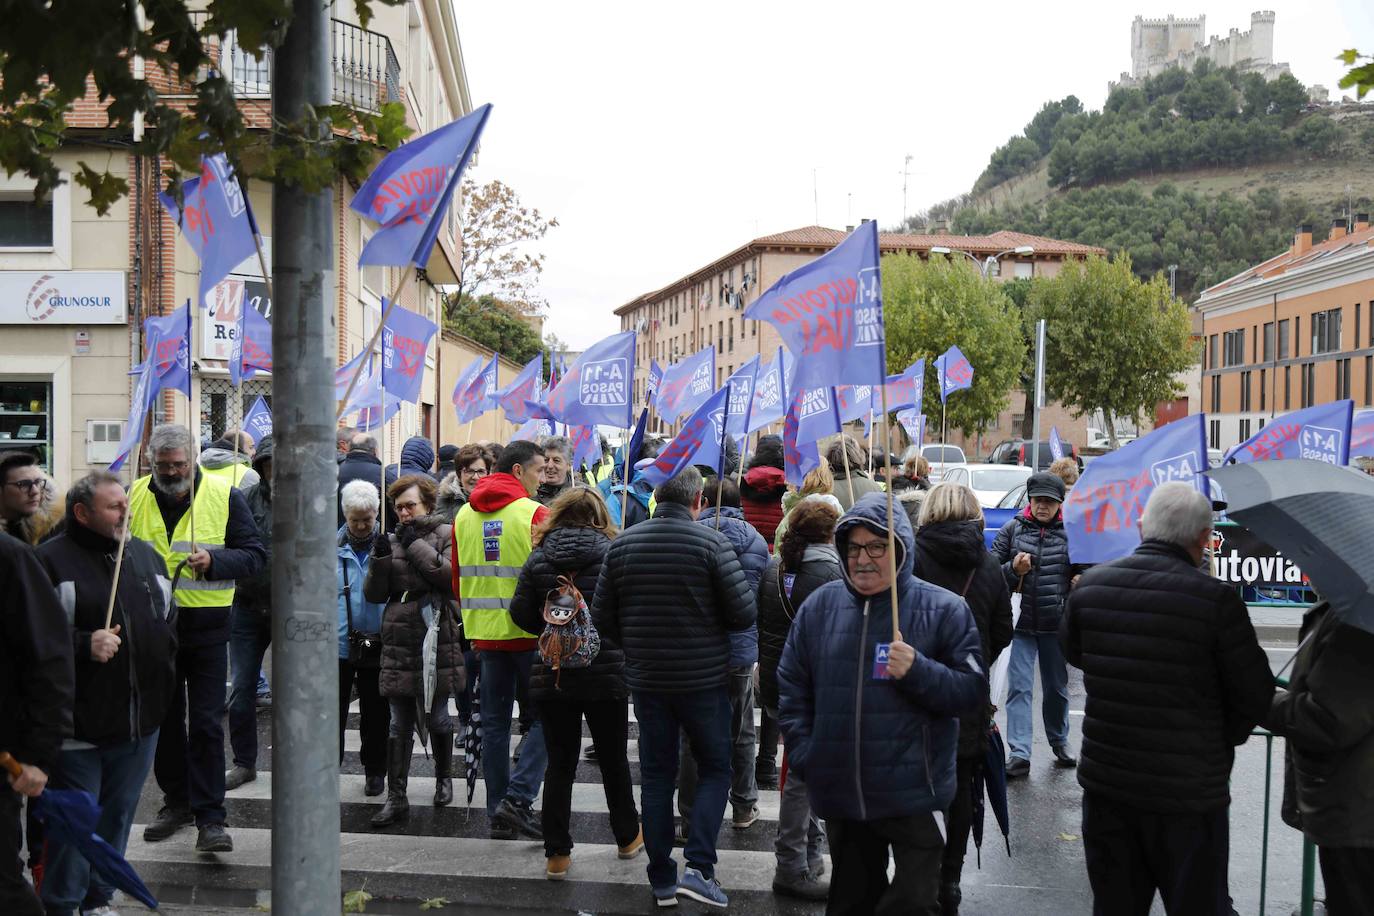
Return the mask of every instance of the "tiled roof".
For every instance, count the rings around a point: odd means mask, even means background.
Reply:
[[[1202,298],[1228,291],[1252,281],[1268,279],[1279,276],[1293,270],[1310,266],[1368,247],[1374,242],[1374,225],[1310,247],[1302,254],[1295,254],[1292,247],[1271,258],[1203,291]]]

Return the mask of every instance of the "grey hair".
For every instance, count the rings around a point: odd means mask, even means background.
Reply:
[[[541,444],[541,448],[543,452],[547,452],[556,450],[563,454],[567,460],[571,461],[573,453],[573,449],[572,444],[568,438],[564,436],[550,436],[543,438]]]
[[[826,459],[834,475],[844,474],[846,458],[848,463],[849,472],[856,475],[862,472],[866,477],[867,458],[863,448],[856,439],[846,433],[832,442],[827,451]]]
[[[690,508],[703,490],[703,479],[699,470],[693,466],[689,466],[681,472],[658,487],[655,491],[655,498],[658,504],[669,502]]]
[[[1149,499],[1140,520],[1140,530],[1143,538],[1163,541],[1186,547],[1195,545],[1202,531],[1211,529],[1213,522],[1211,501],[1190,484],[1181,482],[1171,482],[1156,487]]]
[[[73,512],[76,505],[81,504],[92,510],[96,490],[103,486],[112,484],[123,489],[123,483],[118,476],[110,472],[102,470],[98,470],[90,473],[76,481],[66,493],[66,509],[69,514]]]
[[[154,427],[148,438],[146,453],[150,463],[155,462],[158,454],[179,449],[184,450],[188,461],[194,462],[198,455],[198,445],[188,429],[183,425],[164,424]]]
[[[352,511],[365,511],[378,512],[380,508],[380,498],[376,485],[364,480],[353,480],[343,486],[340,495],[341,508],[345,516]]]
[[[378,443],[375,437],[360,432],[354,435],[350,442],[350,447],[366,451],[374,456],[378,454]]]

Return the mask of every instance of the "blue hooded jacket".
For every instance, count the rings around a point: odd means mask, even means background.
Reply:
[[[900,633],[917,654],[911,670],[900,680],[874,679],[876,645],[892,640],[890,591],[867,597],[853,590],[844,558],[850,533],[859,525],[887,534],[886,494],[874,493],[861,498],[840,520],[835,533],[844,579],[821,586],[804,601],[790,630],[777,673],[780,697],[779,722],[791,765],[804,779],[817,817],[866,821],[948,809],[955,793],[958,716],[986,704],[988,690],[978,631],[965,600],[958,596],[913,575],[914,535],[905,512],[895,512]]]
[[[367,550],[361,563],[347,540],[347,525],[338,529],[336,570],[338,638],[340,659],[348,659],[348,608],[351,601],[353,627],[363,633],[380,634],[385,603],[371,602],[366,600],[363,593],[363,584],[371,558],[371,550]],[[344,595],[345,580],[350,588],[348,599]]]
[[[719,511],[720,517],[719,531],[734,547],[751,592],[757,594],[759,581],[769,562],[770,557],[767,545],[755,528],[744,520],[742,510],[724,505]],[[751,666],[758,660],[758,629],[756,623],[747,630],[729,633],[730,647],[730,667],[735,668]],[[698,523],[715,529],[717,510],[714,506],[701,512]]]
[[[422,436],[412,436],[402,445],[399,464],[393,467],[397,472],[397,478],[415,474],[423,475],[435,479],[433,471],[436,455],[433,445]]]

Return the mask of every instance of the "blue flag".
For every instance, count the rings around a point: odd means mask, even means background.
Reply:
[[[658,390],[661,384],[663,376],[663,370],[655,360],[651,360],[650,367],[646,384],[646,398],[651,399]]]
[[[272,414],[263,397],[259,396],[251,407],[243,422],[243,428],[249,435],[255,446],[266,436],[272,434],[273,428],[273,421]]]
[[[658,487],[692,465],[705,465],[719,468],[722,457],[723,426],[728,405],[729,386],[723,386],[701,404],[685,423],[680,433],[666,445],[658,457],[635,473],[653,487]]]
[[[451,398],[459,423],[467,423],[472,417],[464,419],[464,408],[469,404],[469,398],[474,396],[469,390],[482,372],[484,361],[482,357],[478,356],[460,372],[456,380]],[[478,402],[482,399],[483,393],[479,387],[475,392],[475,398]]]
[[[1052,458],[1057,461],[1063,458],[1065,454],[1064,447],[1056,426],[1051,426],[1049,445]]]
[[[365,371],[360,375],[356,384],[344,409],[343,413],[348,414],[381,404],[382,397],[381,374],[377,368],[375,358],[370,358],[367,362]]]
[[[946,401],[948,395],[956,391],[970,388],[973,382],[974,370],[969,361],[956,345],[951,347],[938,357],[936,363],[942,403]]]
[[[809,389],[842,384],[880,384],[886,377],[885,346],[877,224],[867,221],[830,252],[784,276],[744,310],[744,317],[772,324],[798,362],[796,388]]]
[[[147,357],[131,373],[137,376],[131,402],[130,412],[115,458],[108,466],[113,473],[121,468],[141,435],[147,412],[153,405],[158,394],[167,387],[180,390],[189,397],[190,380],[189,369],[189,302],[166,316],[150,318],[144,321],[144,334]]]
[[[655,390],[654,405],[661,419],[672,424],[685,414],[691,413],[711,396],[716,387],[715,347],[707,347],[662,370],[662,377]]]
[[[182,184],[184,207],[179,210],[174,198],[164,192],[159,192],[159,201],[179,227],[200,260],[199,301],[206,304],[211,289],[226,278],[238,263],[256,255],[255,235],[257,231],[248,200],[225,156],[219,154],[201,159],[201,175]]]
[[[477,144],[491,109],[486,103],[464,117],[409,142],[390,153],[380,162],[352,200],[349,208],[380,225],[359,256],[359,265],[406,266],[425,267],[455,190]]]
[[[1196,414],[1166,425],[1088,463],[1077,484],[1071,490],[1062,511],[1073,563],[1104,563],[1129,554],[1140,543],[1137,524],[1156,485],[1177,481],[1192,484],[1205,494],[1209,492],[1203,472],[1209,467],[1206,446],[1205,414]]]
[[[738,369],[726,382],[726,386],[729,390],[729,408],[726,426],[727,433],[733,437],[745,436],[749,423],[760,358],[756,355]]]
[[[899,375],[889,375],[885,386],[887,397],[887,412],[894,412],[913,408],[916,413],[920,413],[923,394],[925,359],[919,359]],[[883,412],[882,389],[875,386],[873,390],[872,407],[875,412]]]
[[[817,388],[808,390],[798,390],[795,400],[796,427],[795,442],[799,444],[816,442],[825,437],[841,432],[842,424],[838,410],[836,394],[834,388]]]
[[[798,389],[792,394],[784,420],[783,433],[785,482],[800,487],[806,475],[821,464],[815,439],[805,439],[800,437],[801,416],[804,393]],[[827,407],[821,414],[834,416],[833,410]],[[826,393],[828,398],[829,389],[815,389]]]
[[[648,407],[642,409],[624,456],[624,472],[627,486],[632,483],[635,473],[635,464],[641,451],[647,423]]]
[[[572,466],[575,472],[584,464],[589,467],[595,464],[601,455],[600,438],[594,426],[570,426],[567,431],[567,437],[573,447]]]
[[[336,369],[334,375],[335,401],[343,400],[350,380],[360,364],[369,357],[369,353],[361,352],[346,364]]]
[[[548,420],[536,418],[532,418],[522,425],[512,437],[510,441],[523,440],[538,443],[541,438],[552,435],[552,426]]]
[[[1226,453],[1224,463],[1247,463],[1266,460],[1295,459],[1310,459],[1338,465],[1347,465],[1351,454],[1353,409],[1353,400],[1346,399],[1299,410],[1276,417],[1255,434]]]
[[[926,419],[925,415],[917,412],[916,408],[909,408],[898,412],[896,416],[898,421],[906,432],[911,443],[919,449],[923,444]]]
[[[1368,410],[1359,412],[1353,419],[1352,427],[1350,457],[1374,456],[1374,411]]]
[[[532,415],[571,425],[602,425],[625,429],[632,423],[631,381],[634,362],[635,332],[631,330],[601,340],[576,359],[557,387],[549,392],[543,403],[531,405]]]
[[[483,369],[480,356],[475,363],[476,373],[464,383],[464,378],[460,377],[459,384],[455,389],[453,399],[459,423],[468,423],[495,406],[499,364],[498,356],[494,353]]]
[[[402,402],[414,403],[418,401],[423,381],[426,351],[430,340],[437,330],[437,324],[424,317],[401,307],[394,307],[388,312],[382,331],[382,386]],[[382,305],[383,311],[388,311],[385,298]]]
[[[870,411],[875,409],[873,405],[873,395],[879,390],[877,386],[865,385],[836,386],[835,395],[840,422],[846,423],[862,417],[866,420]]]
[[[235,329],[229,366],[231,383],[237,385],[243,380],[251,379],[258,370],[270,372],[273,364],[272,347],[272,327],[268,319],[255,309],[245,298],[240,307]]]
[[[783,419],[789,403],[786,381],[792,367],[790,353],[779,345],[776,357],[758,371],[746,432],[750,433]]]
[[[367,407],[360,411],[354,425],[362,431],[370,431],[380,428],[390,421],[400,410],[402,402],[389,394],[386,397],[384,410],[375,405]]]
[[[495,401],[503,410],[508,420],[513,423],[522,423],[529,419],[532,414],[527,402],[538,401],[540,394],[540,384],[542,380],[543,356],[541,352],[527,363],[513,381],[495,393]]]

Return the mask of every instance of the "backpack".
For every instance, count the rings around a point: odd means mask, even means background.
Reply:
[[[558,576],[559,586],[547,593],[543,613],[546,624],[538,640],[539,655],[544,664],[555,673],[555,689],[559,688],[562,668],[580,669],[589,667],[599,652],[601,645],[600,636],[591,620],[585,599],[571,576]]]
[[[611,519],[622,531],[650,517],[650,504],[653,493],[652,487],[646,491],[638,480],[627,490],[623,483],[617,480],[614,484],[609,477],[604,479],[597,486],[606,502]],[[622,502],[625,505],[622,519]]]

